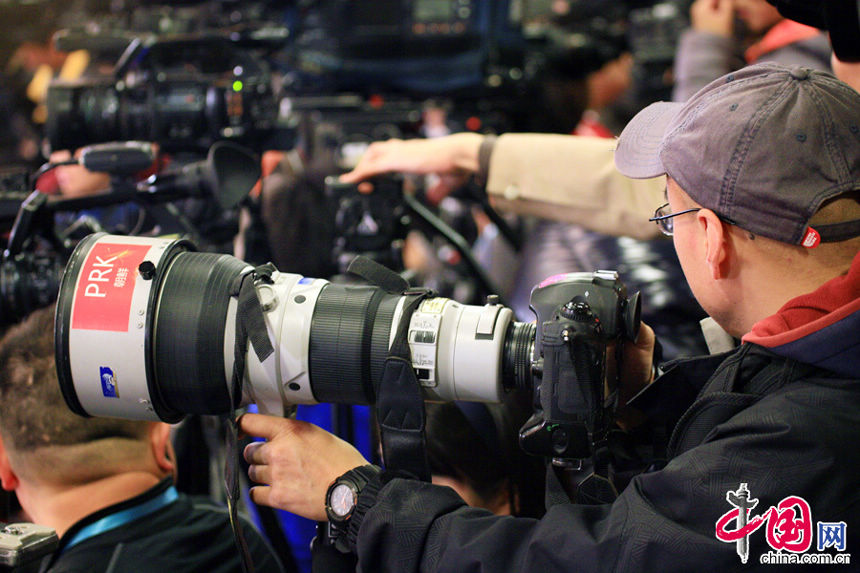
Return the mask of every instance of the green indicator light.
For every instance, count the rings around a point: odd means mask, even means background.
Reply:
[[[235,80],[232,85],[232,87],[235,92],[238,92],[242,91],[243,87],[243,83],[239,80]]]

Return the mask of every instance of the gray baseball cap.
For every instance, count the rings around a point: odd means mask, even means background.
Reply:
[[[646,107],[627,124],[617,143],[614,160],[620,172],[632,178],[649,178],[667,174],[698,204],[712,210],[726,220],[754,233],[788,243],[814,247],[820,242],[839,241],[860,235],[860,220],[810,227],[808,222],[824,201],[860,187],[860,94],[828,73],[800,67],[789,68],[771,63],[751,65],[713,81],[684,103],[658,102]]]

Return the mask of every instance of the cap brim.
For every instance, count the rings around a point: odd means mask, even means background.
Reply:
[[[618,139],[614,156],[616,166],[622,174],[635,179],[645,179],[659,176],[667,173],[660,158],[660,152],[666,130],[685,104],[676,102],[657,102],[650,105],[638,113],[626,126]]]

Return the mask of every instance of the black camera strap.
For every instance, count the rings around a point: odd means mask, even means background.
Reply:
[[[255,286],[256,280],[272,284],[272,275],[275,270],[274,266],[270,263],[256,267],[253,271],[244,273],[235,278],[230,294],[238,297],[238,304],[236,313],[235,330],[234,360],[232,377],[231,398],[234,409],[239,406],[245,367],[245,357],[247,353],[249,339],[258,359],[261,363],[272,354],[274,350],[268,334],[262,309]]]
[[[405,299],[395,336],[384,364],[379,386],[376,390],[376,414],[380,430],[383,461],[388,474],[399,474],[425,481],[430,481],[430,472],[426,452],[425,427],[425,413],[423,393],[413,368],[408,340],[409,325],[412,314],[423,300],[433,295],[431,291],[424,289],[410,289],[407,281],[393,271],[367,257],[358,256],[349,265],[348,271],[361,277],[392,293],[400,293]]]
[[[380,430],[383,460],[387,470],[408,475],[419,480],[430,481],[430,472],[426,452],[425,427],[425,414],[423,392],[413,369],[408,342],[408,329],[411,315],[428,293],[408,293],[402,293],[407,297],[393,344],[385,361],[382,375],[377,393],[376,412]]]
[[[267,264],[240,275],[234,280],[231,290],[231,296],[238,296],[235,326],[234,360],[231,384],[231,399],[233,407],[237,408],[240,403],[249,339],[259,361],[262,362],[274,353],[255,286],[255,281],[272,282],[273,265]],[[238,518],[238,502],[240,494],[239,461],[238,419],[235,415],[225,416],[226,436],[225,469],[225,486],[230,520],[235,540],[240,552],[244,573],[253,573],[254,568],[249,549]]]
[[[425,429],[425,414],[422,390],[412,367],[408,339],[408,328],[411,316],[422,300],[433,294],[428,290],[410,291],[408,282],[395,272],[367,257],[359,256],[351,261],[348,271],[389,292],[402,294],[405,298],[396,333],[383,367],[381,379],[376,391],[376,414],[379,424],[384,463],[388,474],[409,477],[426,481],[430,480],[429,464],[426,456]],[[312,544],[312,572],[338,573],[355,570],[356,560],[354,554],[343,554],[335,547],[330,528],[318,524],[317,537]]]

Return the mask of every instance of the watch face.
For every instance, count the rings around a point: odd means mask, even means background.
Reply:
[[[329,501],[332,512],[337,516],[342,518],[347,516],[351,512],[355,505],[355,494],[352,488],[346,484],[343,483],[335,485],[331,492]]]

